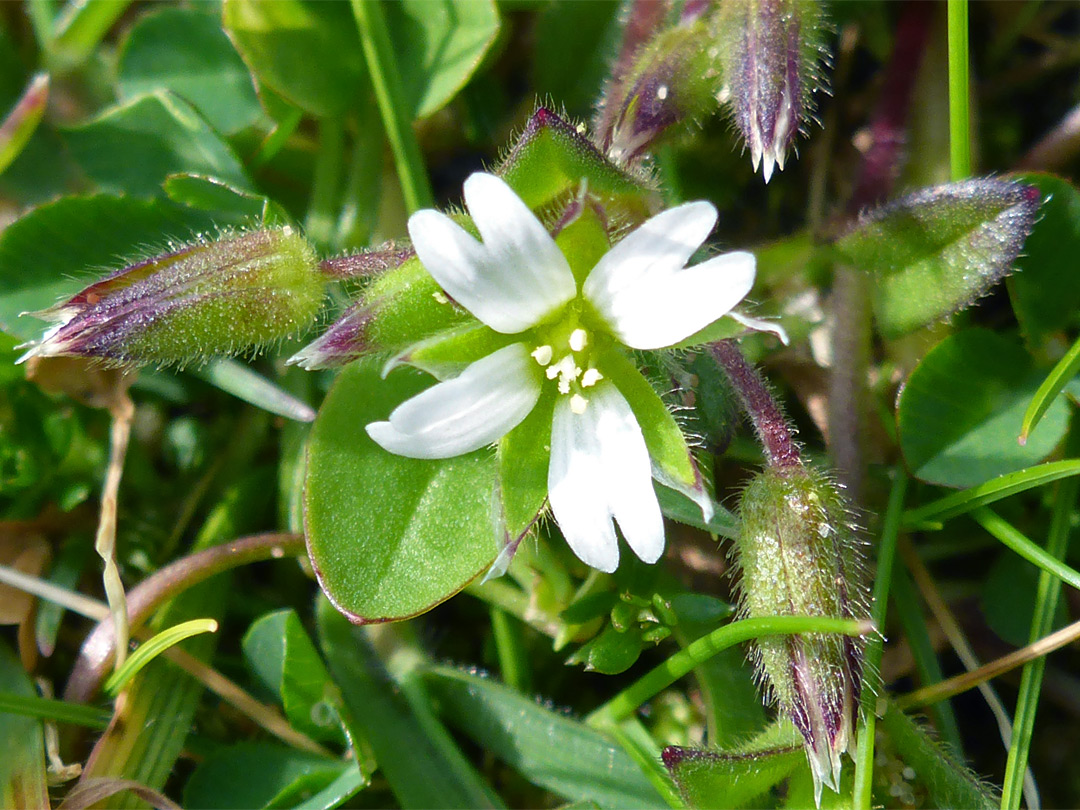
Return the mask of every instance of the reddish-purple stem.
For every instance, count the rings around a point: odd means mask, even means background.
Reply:
[[[752,423],[765,451],[769,465],[778,468],[784,468],[801,465],[801,456],[791,428],[784,415],[759,374],[746,360],[735,341],[723,340],[709,345],[712,353],[727,375]]]
[[[270,533],[245,537],[204,550],[178,560],[159,570],[130,591],[127,596],[128,623],[133,634],[164,603],[186,590],[214,575],[238,566],[265,560],[298,555],[304,553],[304,538],[300,535],[281,533]],[[84,642],[65,690],[65,699],[77,702],[85,702],[91,699],[104,679],[115,657],[116,636],[111,617],[98,624]]]
[[[877,105],[869,127],[870,145],[861,162],[857,184],[848,206],[850,212],[857,213],[863,208],[883,200],[890,194],[898,173],[902,153],[906,140],[907,127],[912,97],[923,53],[927,42],[936,5],[918,0],[911,0],[905,4],[898,25],[894,48]]]

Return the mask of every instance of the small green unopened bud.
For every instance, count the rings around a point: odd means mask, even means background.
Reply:
[[[95,358],[116,365],[183,364],[210,356],[255,350],[298,331],[314,320],[322,304],[326,281],[319,271],[317,255],[307,241],[291,228],[255,231],[213,241],[203,241],[129,266],[96,283],[62,304],[34,315],[58,323],[22,357],[67,355]]]
[[[817,0],[723,0],[717,22],[726,93],[733,108],[735,122],[750,150],[754,170],[761,166],[765,183],[770,180],[774,168],[783,169],[787,154],[798,132],[812,116],[814,94],[821,83],[820,64],[824,55],[822,11]]]
[[[599,136],[603,150],[612,160],[622,163],[633,161],[676,125],[694,123],[715,110],[721,85],[720,50],[705,22],[698,20],[663,31],[641,49],[628,76],[609,85],[603,99]]]
[[[845,503],[836,485],[820,472],[797,465],[767,468],[747,486],[740,505],[741,529],[736,543],[737,563],[741,570],[741,612],[748,618],[785,615],[855,618],[867,615],[865,585],[857,540]],[[760,637],[753,650],[758,673],[769,695],[802,733],[819,800],[822,783],[838,789],[842,752],[853,749],[855,724],[864,649],[860,639],[832,634]]]

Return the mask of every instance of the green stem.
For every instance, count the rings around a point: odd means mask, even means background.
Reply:
[[[54,31],[53,52],[61,57],[64,66],[79,64],[88,58],[113,25],[131,4],[132,0],[93,0],[93,2],[81,2],[70,0],[56,21]]]
[[[968,22],[968,0],[948,0],[948,37],[951,175],[955,182],[971,175],[970,136]]]
[[[972,512],[972,517],[993,536],[1020,556],[1037,566],[1044,572],[1080,590],[1080,572],[1065,564],[1056,555],[1041,548],[1013,526],[987,507],[981,507]],[[1076,484],[1077,478],[1066,479],[1067,483]]]
[[[1013,730],[1002,791],[1001,810],[1018,810],[1023,792],[1024,780],[1046,660],[1043,655],[1023,667],[1014,718]],[[1080,481],[1071,477],[1060,483],[1055,497],[1046,548],[1047,554],[1058,560],[1064,557],[1068,544],[1070,532],[1070,521],[1080,493]],[[1037,587],[1035,608],[1030,628],[1029,641],[1034,642],[1050,632],[1060,598],[1061,580],[1044,569],[1040,574]],[[1080,430],[1072,430],[1069,436],[1066,452],[1075,455],[1080,438]]]
[[[688,807],[668,772],[661,763],[660,753],[649,733],[637,718],[629,718],[621,723],[608,728],[607,733],[614,738],[641,770],[672,809],[681,810]]]
[[[883,691],[880,676],[880,668],[883,651],[883,640],[879,637],[872,637],[867,644],[861,700],[860,727],[857,734],[853,810],[869,810],[872,805],[872,787],[877,696]],[[872,617],[875,627],[884,628],[894,560],[908,478],[900,467],[894,469],[894,480],[883,522],[873,597]]]
[[[433,196],[426,173],[420,149],[412,128],[411,111],[405,103],[405,96],[381,4],[373,0],[351,0],[354,16],[357,22],[363,49],[383,123],[393,154],[406,205],[410,212],[433,206]]]
[[[944,680],[944,675],[928,631],[926,619],[920,607],[915,587],[904,565],[894,569],[892,585],[892,596],[904,638],[907,639],[914,661],[918,682],[924,685],[936,684]],[[929,712],[940,739],[958,755],[962,755],[964,748],[952,704],[946,699],[929,705]]]
[[[383,169],[384,140],[377,110],[372,100],[366,99],[360,104],[357,114],[359,136],[354,139],[342,205],[336,228],[334,242],[337,249],[368,246],[377,222],[381,192],[381,184]]]
[[[739,620],[719,628],[698,639],[666,660],[606,703],[588,715],[585,722],[596,728],[606,729],[632,715],[636,709],[715,654],[736,644],[764,636],[809,633],[835,633],[853,636],[862,636],[871,633],[874,627],[870,621],[806,616],[773,616]]]
[[[6,713],[34,717],[49,721],[69,723],[97,730],[104,730],[108,726],[111,714],[96,707],[65,701],[0,691],[0,714]]]
[[[54,30],[56,14],[56,9],[53,0],[29,0],[26,4],[26,12],[34,32],[38,47],[41,51],[45,51],[50,45],[54,37]]]
[[[330,247],[333,238],[339,203],[340,180],[342,173],[344,150],[344,129],[341,119],[320,119],[319,145],[307,215],[305,219],[305,229],[309,238],[322,247]]]
[[[526,693],[531,691],[530,680],[530,669],[518,628],[515,624],[512,616],[500,608],[493,606],[489,608],[495,647],[503,682],[517,692]]]
[[[276,122],[275,126],[262,142],[249,162],[249,168],[254,171],[264,166],[278,154],[295,132],[303,117],[303,111],[298,108],[292,108],[286,114],[281,121]]]

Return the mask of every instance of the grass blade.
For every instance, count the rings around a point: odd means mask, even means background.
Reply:
[[[1013,734],[1006,765],[1001,804],[1002,810],[1018,810],[1020,803],[1046,660],[1044,656],[1024,665],[1014,716]],[[1080,491],[1080,479],[1072,478],[1060,483],[1055,498],[1045,552],[1052,560],[1060,560],[1064,557],[1070,537],[1070,522]],[[1044,569],[1038,580],[1035,607],[1028,639],[1033,642],[1050,632],[1061,593],[1061,578]],[[1073,430],[1068,439],[1069,445],[1075,445],[1080,439],[1080,430]],[[1080,357],[1079,341],[1071,352]]]
[[[880,668],[884,645],[882,637],[876,635],[868,641],[863,670],[866,674],[861,694],[861,710],[855,757],[855,778],[853,796],[853,810],[869,810],[872,805],[872,790],[877,696],[883,692],[880,676]],[[886,612],[902,512],[908,481],[907,475],[900,467],[894,471],[894,479],[883,523],[877,563],[877,571],[873,595],[873,622],[876,627],[884,629]]]
[[[1061,562],[1058,556],[1041,548],[1013,526],[987,507],[981,507],[972,513],[972,517],[986,530],[1005,545],[1022,557],[1038,567],[1044,572],[1080,590],[1080,572]]]
[[[942,521],[971,511],[1015,494],[1064,478],[1080,474],[1080,459],[1070,459],[1045,463],[1000,476],[985,483],[944,497],[925,505],[905,512],[903,518],[903,527],[926,529]]]
[[[112,696],[117,695],[132,678],[155,658],[176,644],[190,637],[204,633],[215,633],[219,627],[217,621],[212,619],[195,619],[171,627],[155,635],[139,647],[106,681],[104,687],[105,692]]]
[[[1020,444],[1025,444],[1028,437],[1038,424],[1052,403],[1065,387],[1080,371],[1080,340],[1079,338],[1051,371],[1034,395],[1024,416],[1019,439]]]

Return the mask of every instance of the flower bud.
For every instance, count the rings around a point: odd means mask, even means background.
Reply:
[[[253,231],[213,241],[204,241],[133,264],[92,285],[65,302],[34,315],[57,323],[22,358],[63,355],[96,358],[116,365],[183,364],[209,356],[254,350],[294,333],[314,320],[323,300],[325,284],[314,249],[290,226],[281,229]]]
[[[859,544],[844,501],[836,485],[821,473],[798,464],[766,469],[746,486],[740,505],[741,528],[736,543],[737,564],[741,569],[741,613],[748,618],[785,615],[855,618],[868,615],[863,573],[859,557]],[[789,716],[803,737],[819,800],[822,783],[838,789],[842,752],[854,750],[854,734],[863,656],[862,640],[832,633],[760,637],[755,644],[754,657],[759,677],[782,712]]]
[[[754,170],[760,165],[767,184],[775,168],[782,169],[797,132],[812,117],[812,98],[821,82],[819,64],[824,54],[822,13],[817,0],[723,0],[717,22],[725,86],[733,110],[735,123],[750,149]]]
[[[658,139],[675,125],[693,122],[712,112],[717,107],[717,95],[721,88],[720,53],[704,21],[695,20],[662,32],[640,50],[626,78],[613,82],[605,92],[599,135],[603,149],[612,160],[621,163],[631,162],[652,146]]]
[[[369,333],[372,321],[375,315],[375,308],[366,301],[361,301],[350,306],[325,332],[286,361],[286,365],[295,365],[309,371],[341,367],[373,351],[372,343]]]

